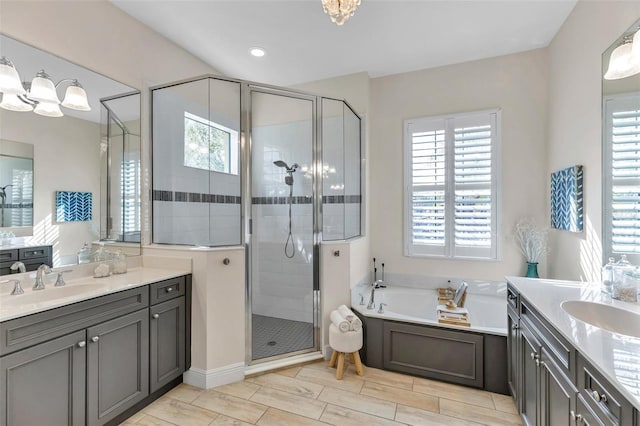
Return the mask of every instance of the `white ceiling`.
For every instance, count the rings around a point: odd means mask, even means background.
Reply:
[[[336,26],[322,10],[321,0],[166,0],[162,1],[110,0],[119,8],[173,41],[227,76],[277,85],[290,85],[364,71],[375,77],[498,56],[548,46],[578,0],[506,0],[496,1],[474,0],[363,0],[355,14],[342,27]],[[260,59],[251,57],[247,52],[252,45],[266,48],[267,55]]]

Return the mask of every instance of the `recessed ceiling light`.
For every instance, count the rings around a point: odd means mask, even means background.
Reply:
[[[265,56],[266,53],[264,49],[259,47],[253,47],[249,49],[249,52],[252,56],[257,57],[261,57]]]

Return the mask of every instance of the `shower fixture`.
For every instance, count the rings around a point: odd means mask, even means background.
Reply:
[[[293,258],[295,254],[295,246],[293,241],[292,232],[292,212],[293,190],[293,182],[294,184],[293,174],[299,167],[298,163],[294,163],[290,168],[284,161],[279,160],[272,162],[278,167],[286,169],[287,176],[285,178],[285,183],[289,186],[288,213],[289,222],[288,223],[288,234],[284,250],[286,258]],[[289,246],[291,246],[291,250],[289,252]]]

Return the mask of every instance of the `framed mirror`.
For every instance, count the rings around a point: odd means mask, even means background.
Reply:
[[[603,130],[602,144],[603,148],[603,263],[607,263],[606,258],[615,257],[617,261],[624,253],[633,264],[640,265],[640,68],[640,18],[612,44],[604,53],[602,58]]]
[[[24,143],[0,140],[0,228],[31,228],[33,224],[33,145]]]
[[[5,170],[5,158],[23,158],[23,164],[16,168],[27,182],[26,163],[31,162],[31,209],[29,213],[25,184],[22,204],[14,201],[13,186],[4,189],[5,221],[0,230],[6,236],[9,231],[16,237],[0,241],[0,251],[28,246],[51,246],[53,267],[78,263],[78,253],[85,244],[95,249],[101,240],[110,251],[122,251],[129,255],[140,255],[140,92],[135,89],[46,52],[0,34],[0,55],[11,62],[27,92],[22,95],[3,93],[0,103],[0,187],[6,186],[6,179],[16,179]],[[35,99],[36,75],[43,76],[41,70],[51,82],[55,95],[60,103],[43,109],[48,102]],[[73,95],[80,93],[78,86],[85,92],[88,108],[74,101]],[[30,147],[31,156],[15,154],[16,146]],[[15,205],[23,205],[19,212]]]

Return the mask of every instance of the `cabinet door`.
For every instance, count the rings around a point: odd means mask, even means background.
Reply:
[[[507,344],[508,358],[507,381],[510,393],[514,397],[517,405],[519,402],[519,384],[518,375],[519,371],[518,354],[519,328],[519,319],[516,313],[509,309],[508,310],[508,325]]]
[[[543,346],[541,353],[540,360],[540,424],[552,426],[571,425],[573,424],[572,414],[575,410],[575,406],[577,390],[551,358]]]
[[[185,371],[185,298],[181,297],[150,307],[151,318],[150,323],[150,382],[151,392],[155,391],[179,376]]]
[[[83,330],[14,353],[0,358],[0,426],[18,425],[85,425],[85,379],[86,359],[85,334]]]
[[[143,399],[149,394],[149,309],[143,309],[87,329],[88,344],[87,361],[87,424],[98,425],[105,423]]]
[[[519,364],[521,368],[519,372],[520,384],[520,408],[523,419],[528,426],[533,426],[538,425],[538,413],[539,375],[537,362],[539,358],[540,345],[538,341],[524,321],[520,321],[519,345],[520,349],[519,356]]]

